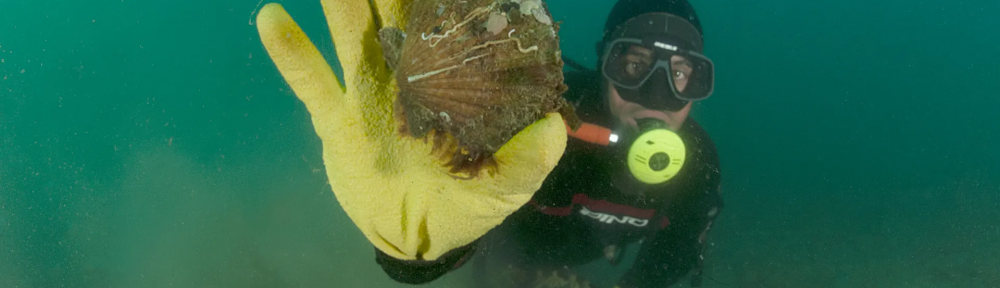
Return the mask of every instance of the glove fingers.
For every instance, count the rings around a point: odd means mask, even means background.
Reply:
[[[405,28],[406,19],[407,15],[404,10],[409,7],[413,0],[373,0],[381,21],[383,27],[396,27],[401,29]]]
[[[337,55],[344,71],[345,84],[349,87],[369,86],[376,83],[363,83],[372,80],[382,80],[387,79],[388,74],[382,58],[381,47],[378,42],[377,29],[375,25],[374,18],[369,0],[322,0],[322,6],[326,17]],[[380,73],[385,74],[383,79],[378,77]]]
[[[343,88],[336,77],[332,69],[307,36],[287,13],[279,3],[269,3],[263,7],[257,17],[257,27],[263,44],[285,80],[312,114],[326,113],[340,101],[343,95]]]

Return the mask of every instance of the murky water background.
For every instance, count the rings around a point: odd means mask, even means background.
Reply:
[[[0,287],[400,287],[381,272],[370,246],[341,210],[326,184],[319,144],[306,111],[282,81],[249,22],[257,1],[70,1],[0,1]],[[722,157],[726,208],[715,228],[708,257],[706,287],[1000,287],[1000,164],[1000,116],[1000,68],[999,4],[994,1],[885,1],[864,4],[839,1],[723,1],[694,1],[706,30],[706,51],[719,68],[716,95],[698,106],[694,115],[715,139]],[[612,1],[549,1],[555,19],[564,21],[561,35],[566,55],[594,66],[594,45]],[[283,4],[335,65],[333,51],[318,1],[287,1]],[[431,287],[460,287],[470,276],[465,268],[434,283]]]

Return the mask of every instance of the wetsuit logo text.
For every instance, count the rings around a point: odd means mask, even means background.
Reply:
[[[590,210],[585,207],[581,207],[580,213],[584,215],[604,223],[610,224],[615,223],[626,223],[638,227],[644,227],[648,224],[649,220],[636,218],[629,216],[617,216],[600,212],[595,212]]]

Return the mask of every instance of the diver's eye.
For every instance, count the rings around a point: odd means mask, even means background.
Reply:
[[[682,80],[687,78],[688,77],[687,73],[684,72],[679,70],[674,70],[673,73],[674,80]]]
[[[638,65],[639,67],[638,63],[632,62],[631,62],[627,64],[626,68],[626,72],[630,75],[634,76],[636,73],[637,75]]]
[[[629,61],[626,65],[625,69],[628,75],[634,77],[641,76],[642,73],[645,72],[646,67],[643,63],[634,61]]]

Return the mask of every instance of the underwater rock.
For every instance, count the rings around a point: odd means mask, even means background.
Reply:
[[[576,119],[571,106],[560,97],[567,88],[563,81],[561,53],[557,33],[559,25],[553,22],[541,0],[415,0],[409,8],[411,12],[403,30],[384,26],[379,33],[385,59],[394,72],[398,88],[395,107],[401,133],[420,139],[433,135],[434,153],[441,153],[443,164],[451,167],[450,172],[464,175],[455,177],[476,177],[482,169],[495,167],[494,153],[525,127],[543,118],[550,112],[560,112],[571,127],[575,127]]]

